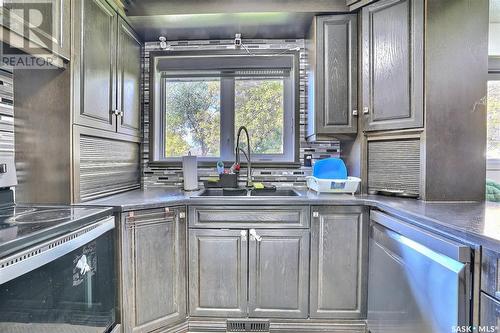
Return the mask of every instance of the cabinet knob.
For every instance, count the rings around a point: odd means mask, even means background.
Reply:
[[[247,239],[247,231],[245,230],[241,230],[240,234],[241,238],[242,241],[246,241]]]
[[[185,212],[180,212],[179,214],[179,218],[184,219],[186,216]]]
[[[369,107],[363,107],[363,114],[369,114]]]
[[[312,216],[315,218],[318,218],[319,216],[319,212],[313,212]]]
[[[358,110],[357,109],[353,109],[352,111],[352,115],[354,116],[358,116]]]

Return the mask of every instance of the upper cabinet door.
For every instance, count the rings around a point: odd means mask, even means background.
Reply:
[[[118,132],[139,137],[141,128],[141,106],[140,95],[141,65],[141,43],[138,37],[125,21],[120,16],[118,24],[118,42],[117,59],[118,69],[117,76],[118,80],[117,101],[117,108],[121,114],[118,120]]]
[[[423,1],[417,0],[382,0],[363,8],[362,14],[363,74],[363,113],[365,117],[365,131],[418,128],[423,127],[423,31],[424,24],[423,11]]]
[[[70,0],[53,0],[53,7],[52,11],[53,15],[52,42],[52,51],[65,59],[69,60],[71,52],[70,38],[71,10],[71,4]]]
[[[116,131],[115,115],[116,105],[116,54],[117,14],[105,0],[74,0],[74,37],[75,42],[74,79],[75,123],[105,130]]]
[[[320,16],[316,18],[311,31],[309,50],[310,58],[308,116],[310,120],[308,128],[308,140],[314,141],[349,134],[355,134],[357,130],[357,82],[357,14],[343,15]]]

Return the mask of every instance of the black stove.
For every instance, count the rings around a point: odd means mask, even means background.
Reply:
[[[72,231],[96,219],[96,215],[110,215],[110,209],[93,207],[67,206],[48,206],[26,205],[13,205],[4,208],[0,208],[0,258],[29,246],[57,236],[63,233]]]

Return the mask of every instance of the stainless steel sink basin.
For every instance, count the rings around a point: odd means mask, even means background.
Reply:
[[[197,196],[202,197],[250,197],[295,197],[301,195],[293,189],[278,189],[274,191],[266,190],[259,190],[235,189],[223,189],[215,188],[213,189],[206,189]]]
[[[278,189],[274,191],[262,190],[251,190],[250,193],[251,196],[262,196],[281,197],[292,197],[299,196],[299,195],[295,190],[291,189]]]

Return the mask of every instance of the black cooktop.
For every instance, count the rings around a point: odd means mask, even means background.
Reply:
[[[21,250],[35,244],[75,230],[92,222],[112,214],[111,208],[84,207],[78,206],[45,206],[23,205],[16,205],[10,207],[0,208],[0,258]]]

